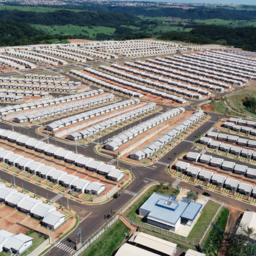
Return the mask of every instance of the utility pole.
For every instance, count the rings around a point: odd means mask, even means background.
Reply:
[[[15,182],[15,178],[13,173],[13,178],[14,186],[16,186]]]
[[[50,245],[52,241],[51,240],[51,236],[49,231],[49,227],[47,227],[49,239],[49,241]]]
[[[67,207],[69,210],[69,198],[67,196]]]

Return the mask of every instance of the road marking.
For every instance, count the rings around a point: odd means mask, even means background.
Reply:
[[[162,162],[158,161],[155,163],[158,163],[162,165],[169,166],[169,164]]]
[[[109,161],[108,164],[113,164],[116,160],[117,159],[113,159]]]
[[[158,181],[147,178],[143,179],[145,180],[146,179],[154,182],[158,182]]]
[[[137,193],[127,190],[122,191],[126,194],[128,194],[132,196],[137,196]]]
[[[178,185],[181,181],[176,179],[173,183],[173,186],[178,186]]]
[[[70,254],[75,252],[75,250],[69,246],[63,243],[60,242],[55,246],[62,250],[68,252]]]
[[[182,140],[182,142],[186,142],[194,144],[193,143],[195,142],[187,140]]]
[[[55,202],[64,196],[59,194],[57,195],[51,199],[50,200],[50,201]]]
[[[215,123],[216,121],[207,120],[206,122],[210,122]]]

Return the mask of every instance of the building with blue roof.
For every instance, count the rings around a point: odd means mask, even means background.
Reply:
[[[197,203],[190,199],[184,197],[181,201],[176,201],[176,197],[168,195],[165,195],[157,193],[153,193],[143,205],[139,209],[139,215],[147,219],[147,222],[152,225],[158,226],[158,227],[173,231],[176,231],[180,225],[180,224],[191,225],[202,208],[202,204]]]

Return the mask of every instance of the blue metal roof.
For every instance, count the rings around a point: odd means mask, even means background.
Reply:
[[[153,218],[157,220],[169,223],[173,225],[175,225],[177,221],[181,218],[192,220],[195,218],[202,207],[202,205],[198,203],[186,201],[185,200],[175,201],[177,197],[155,193],[153,193],[148,199],[140,208],[149,212],[148,218]]]
[[[181,217],[182,218],[193,221],[202,207],[202,204],[196,203],[194,202],[190,202],[188,206],[182,214]]]

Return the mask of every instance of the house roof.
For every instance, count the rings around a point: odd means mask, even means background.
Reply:
[[[48,205],[43,203],[38,205],[33,209],[32,209],[31,213],[32,213],[41,217],[44,217],[47,212],[52,209],[54,209],[56,212],[56,207],[52,205]]]
[[[211,155],[202,154],[200,157],[200,160],[209,161],[213,158],[212,157]]]
[[[16,193],[19,192],[15,189],[10,188],[6,187],[0,187],[0,198],[4,199],[11,193]]]
[[[91,190],[98,191],[104,186],[105,188],[105,184],[104,184],[97,182],[91,182],[86,188],[86,190]]]
[[[240,223],[242,224],[239,226],[236,234],[244,234],[244,232],[242,228],[241,229],[241,225],[245,227],[243,228],[251,228],[255,230],[256,230],[256,213],[251,211],[245,211],[242,218]]]
[[[233,168],[235,166],[235,162],[227,161],[224,160],[223,164],[222,162],[222,167],[231,168]]]
[[[253,187],[251,184],[244,183],[240,183],[238,188],[245,191],[246,192],[250,193],[252,191]]]
[[[29,195],[18,192],[16,193],[14,193],[5,198],[5,201],[13,204],[16,205],[23,199],[31,197]]]
[[[172,255],[176,250],[177,246],[178,245],[173,243],[150,235],[145,233],[140,232],[136,232],[129,240],[129,242],[132,242],[146,247],[160,252],[168,255]]]
[[[104,164],[103,163],[98,161],[91,161],[85,165],[89,168],[97,169],[100,165]]]
[[[64,182],[65,184],[69,184],[73,183],[74,180],[78,179],[78,177],[74,175],[66,174],[68,175],[63,175],[60,179],[60,181]]]
[[[111,169],[114,169],[114,166],[109,165],[105,164],[102,164],[102,166],[101,164],[97,170],[102,172],[106,173],[106,174],[110,172]]]
[[[6,240],[4,239],[11,237],[15,235],[11,233],[2,229],[1,231],[0,229],[0,244]]]
[[[203,253],[198,252],[191,249],[190,249],[186,252],[185,256],[205,256],[205,254]]]
[[[244,165],[242,165],[236,164],[234,168],[235,171],[237,171],[245,173],[248,167]]]
[[[74,186],[79,189],[86,188],[90,183],[90,181],[82,179],[76,179],[72,184],[72,186]]]
[[[18,234],[13,236],[5,243],[4,247],[7,249],[11,249],[11,248],[16,250],[19,251],[19,250],[24,244],[25,243],[26,243],[33,240],[33,238],[23,234]]]
[[[46,224],[54,226],[59,220],[60,219],[65,217],[65,215],[57,211],[53,211],[55,212],[51,212],[46,215],[43,219],[42,222]]]
[[[202,170],[201,170],[199,174],[199,175],[204,177],[205,178],[209,179],[213,174],[213,173],[208,171]]]
[[[121,175],[125,172],[120,171],[116,169],[111,169],[111,170],[108,174],[107,176],[113,178],[117,178],[117,180],[120,176]]]
[[[225,182],[225,185],[229,185],[229,186],[237,188],[238,184],[239,186],[239,181],[234,179],[227,178]]]
[[[215,174],[212,176],[212,180],[217,181],[219,183],[224,183],[224,182],[226,179],[226,177],[221,175]]]
[[[159,256],[159,255],[144,249],[137,247],[139,246],[134,246],[130,244],[126,243],[119,248],[115,256]]]
[[[193,174],[198,174],[198,173],[201,169],[201,168],[190,166],[189,166],[186,171]]]
[[[28,210],[28,211],[37,204],[41,204],[42,202],[43,201],[32,198],[25,198],[25,199],[18,203],[18,207]]]

